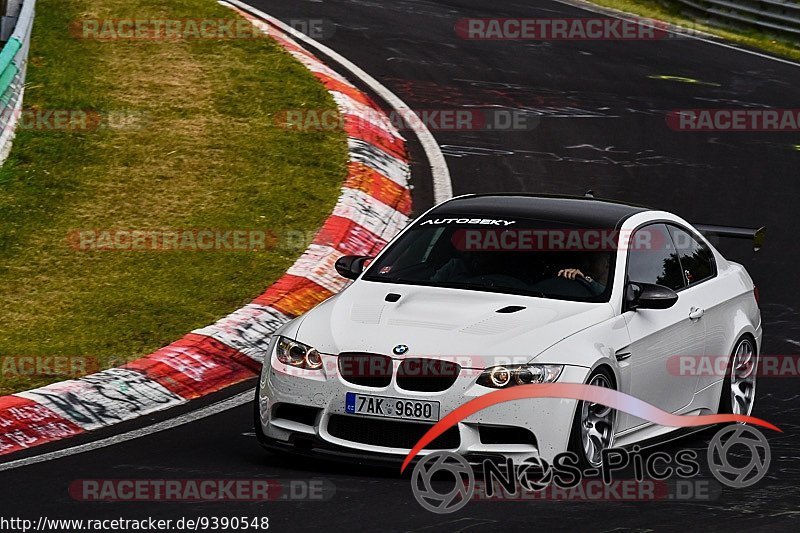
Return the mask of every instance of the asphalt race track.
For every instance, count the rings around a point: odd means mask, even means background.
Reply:
[[[475,0],[313,0],[250,0],[254,6],[282,20],[320,18],[336,22],[336,32],[324,43],[368,72],[415,109],[496,108],[523,110],[535,126],[523,131],[433,131],[450,167],[454,193],[509,191],[580,194],[592,188],[599,196],[664,208],[697,223],[769,227],[765,249],[755,255],[745,242],[719,243],[725,256],[745,264],[759,287],[765,331],[764,354],[800,354],[800,248],[797,237],[800,202],[800,138],[794,133],[718,133],[676,132],[666,126],[665,114],[677,108],[796,108],[800,97],[800,67],[685,37],[655,41],[466,41],[454,33],[455,21],[465,17],[532,17],[541,18],[601,16],[550,0],[491,2]],[[93,451],[0,472],[0,501],[18,516],[77,518],[216,516],[269,516],[271,530],[364,531],[562,530],[681,529],[688,528],[797,530],[800,421],[798,377],[760,379],[755,415],[777,424],[785,433],[766,432],[773,452],[769,475],[750,489],[725,489],[712,500],[633,502],[474,502],[453,515],[436,515],[423,510],[413,498],[408,477],[399,477],[396,470],[385,471],[282,457],[262,452],[253,435],[251,406],[247,404],[182,426]],[[122,478],[251,478],[284,479],[324,478],[334,485],[336,494],[326,501],[230,502],[209,504],[76,502],[67,492],[73,479]],[[431,206],[432,188],[420,147],[410,138],[414,167],[415,211]],[[703,432],[662,446],[667,449],[690,448],[705,450],[709,435]],[[28,457],[110,435],[99,432],[29,451]],[[125,425],[124,431],[175,415],[175,410]],[[218,401],[248,388],[235,387],[190,407]]]

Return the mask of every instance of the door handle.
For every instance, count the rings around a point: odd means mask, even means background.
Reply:
[[[704,309],[693,307],[690,309],[689,318],[691,320],[699,320],[704,314]]]

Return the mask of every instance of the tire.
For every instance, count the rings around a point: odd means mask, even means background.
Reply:
[[[755,402],[756,380],[758,364],[758,355],[754,339],[750,335],[745,335],[738,340],[733,350],[727,367],[720,399],[718,413],[723,414],[736,414],[749,415],[752,411]]]
[[[582,401],[578,401],[572,425],[568,449],[579,457],[580,468],[598,468],[602,463],[601,449],[613,447],[614,437],[614,425],[616,421],[616,411],[606,406]],[[604,368],[600,368],[592,372],[586,384],[614,388],[614,380],[610,371]]]

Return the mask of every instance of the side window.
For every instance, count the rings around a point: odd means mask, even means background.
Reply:
[[[677,227],[669,225],[669,230],[671,234],[674,245],[679,255],[683,275],[687,285],[691,286],[712,277],[716,274],[716,269],[712,252],[708,246],[698,240],[687,232]]]
[[[668,287],[674,290],[679,290],[685,286],[679,258],[674,246],[669,232],[664,224],[652,224],[638,229],[631,237],[631,245],[628,256],[627,277],[632,282],[652,283]]]

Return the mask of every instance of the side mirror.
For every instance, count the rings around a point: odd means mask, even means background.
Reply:
[[[340,276],[350,279],[356,279],[364,271],[364,263],[372,257],[366,256],[352,255],[348,255],[339,258],[335,263],[335,267]]]
[[[631,282],[626,286],[625,296],[626,310],[645,309],[666,309],[672,307],[677,301],[679,296],[676,292],[669,288],[661,285],[647,283]]]

